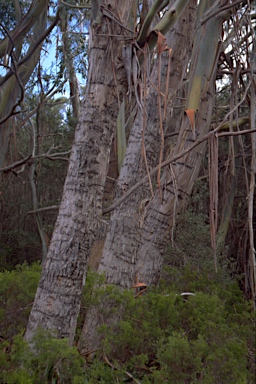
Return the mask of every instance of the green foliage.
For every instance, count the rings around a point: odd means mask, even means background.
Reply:
[[[88,384],[94,384],[99,383],[103,384],[116,383],[122,382],[124,377],[124,373],[121,369],[120,371],[106,364],[105,360],[101,360],[97,357],[92,364],[87,367],[86,372],[85,383]]]
[[[12,352],[10,356],[7,355],[3,362],[1,376],[2,382],[10,384],[26,384],[31,383],[35,384],[52,383],[73,383],[75,384],[84,383],[84,361],[75,348],[68,346],[68,340],[64,339],[58,339],[52,338],[46,331],[38,331],[33,341],[33,346],[32,351],[29,346],[23,339],[21,335],[15,336],[12,348]]]
[[[249,304],[243,300],[242,294],[236,282],[231,279],[223,280],[221,275],[211,279],[205,272],[200,277],[195,271],[194,266],[187,265],[183,276],[180,272],[180,281],[172,281],[165,270],[166,282],[153,289],[148,289],[145,294],[135,297],[132,290],[121,291],[114,286],[106,286],[104,276],[89,272],[82,302],[83,311],[78,324],[78,338],[83,324],[83,317],[90,305],[99,306],[103,317],[107,319],[118,318],[118,322],[109,322],[101,327],[102,341],[101,347],[90,363],[80,356],[75,347],[71,348],[66,339],[54,339],[45,331],[39,331],[34,338],[31,349],[23,339],[21,330],[25,328],[28,315],[40,274],[40,266],[36,264],[30,267],[26,265],[19,266],[14,270],[0,273],[1,326],[4,333],[0,347],[0,382],[5,384],[69,383],[85,383],[89,384],[104,383],[119,383],[134,377],[142,384],[179,383],[227,384],[232,383],[253,384],[253,370],[248,359],[248,353],[253,354],[253,321]],[[180,295],[183,287],[192,288],[195,295],[185,299]],[[169,268],[172,277],[175,268]]]
[[[218,276],[214,282],[215,289],[208,294],[206,287],[210,281],[203,275],[199,284],[194,284],[207,292],[195,291],[195,296],[190,296],[186,301],[181,297],[179,287],[167,284],[152,290],[141,296],[135,297],[132,291],[117,292],[115,288],[109,287],[105,289],[99,287],[98,298],[98,304],[109,313],[120,314],[118,324],[109,322],[100,328],[103,336],[102,345],[103,357],[106,356],[113,366],[119,368],[125,377],[127,371],[143,383],[194,383],[201,382],[206,384],[215,383],[250,383],[252,379],[247,360],[248,345],[253,339],[251,309],[248,303],[244,301],[238,286],[234,281],[228,280],[226,284],[217,281]],[[98,377],[98,382],[108,374],[109,366],[102,372],[103,367],[96,357],[89,370],[94,374],[94,378]],[[196,277],[187,266],[186,278],[192,282]],[[118,382],[117,378],[112,378],[112,382]]]
[[[5,339],[13,337],[14,335],[23,330],[26,326],[31,307],[39,280],[40,277],[41,267],[37,262],[31,266],[25,264],[21,265],[17,265],[15,269],[11,271],[5,271],[0,273],[0,314],[1,336]]]
[[[96,293],[95,287],[103,284],[105,280],[104,276],[100,275],[95,272],[88,270],[86,277],[86,287],[84,290],[83,295],[81,301],[81,305],[80,312],[77,323],[77,330],[76,339],[79,340],[79,339],[85,318],[86,314],[88,310],[91,305],[95,305],[96,302],[99,303],[99,298],[97,298],[98,294],[94,294]]]
[[[154,380],[157,382],[174,382],[178,384],[189,382],[198,382],[198,379],[202,370],[202,361],[207,352],[207,343],[201,338],[191,342],[183,333],[174,332],[167,340],[162,340],[159,345],[157,356],[161,366],[161,370],[154,372]]]

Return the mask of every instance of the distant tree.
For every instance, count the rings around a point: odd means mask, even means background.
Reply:
[[[44,41],[47,36],[56,25],[59,19],[59,12],[56,16],[47,26],[48,0],[34,0],[31,5],[25,2],[15,0],[1,3],[5,3],[3,10],[7,8],[9,11],[8,15],[3,17],[1,25],[0,62],[1,69],[0,88],[1,99],[0,106],[0,125],[1,123],[0,144],[1,151],[0,160],[0,168],[2,168],[8,148],[9,140],[14,120],[14,115],[19,113],[20,109],[25,93],[25,87],[31,76],[39,60],[42,47]]]
[[[74,10],[61,3],[42,1],[15,1],[1,2],[0,10],[3,16],[0,28],[0,49],[2,53],[0,60],[0,121],[0,142],[1,204],[1,225],[0,242],[2,249],[0,256],[4,261],[2,268],[14,266],[18,262],[34,260],[46,255],[56,216],[67,168],[63,164],[63,160],[67,165],[75,124],[79,109],[79,88],[76,76],[78,71],[86,77],[86,59],[82,60],[87,55],[84,19],[86,12],[78,18]],[[59,97],[59,93],[70,93],[70,97]],[[42,253],[39,248],[39,238],[42,245]],[[28,251],[29,241],[32,249]],[[50,180],[55,177],[54,183]],[[31,210],[33,214],[27,215]]]

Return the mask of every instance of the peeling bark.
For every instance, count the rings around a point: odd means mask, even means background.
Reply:
[[[136,264],[141,243],[141,231],[144,226],[144,211],[151,196],[149,186],[143,186],[116,209],[111,216],[109,228],[104,247],[101,261],[99,265],[98,271],[105,274],[107,284],[114,284],[122,288],[131,288],[136,279]],[[172,30],[167,34],[167,41],[173,52],[171,63],[171,70],[169,82],[169,92],[168,97],[170,101],[166,123],[166,128],[171,124],[172,116],[171,111],[176,94],[183,82],[183,78],[187,67],[192,40],[192,33],[194,25],[196,6],[196,1],[193,1]],[[142,153],[143,110],[139,109],[130,134],[124,161],[118,180],[116,188],[116,200],[145,175],[145,163]],[[148,165],[150,169],[154,168],[159,162],[160,137],[159,132],[159,118],[157,101],[158,91],[151,84],[147,83],[148,90],[145,105],[146,110],[145,139],[145,146]],[[91,307],[87,315],[79,345],[80,351],[93,351],[100,340],[96,329],[103,321],[100,308]],[[168,70],[168,53],[162,56],[160,72],[162,87],[161,91],[165,92],[166,77]],[[158,62],[155,62],[150,81],[157,86],[158,82]],[[104,322],[113,320],[104,318]],[[151,255],[151,249],[148,255]]]
[[[185,208],[187,197],[191,194],[194,183],[199,174],[202,160],[205,152],[206,143],[204,142],[183,157],[166,168],[161,179],[161,192],[158,190],[148,206],[143,228],[141,234],[141,242],[137,257],[136,272],[140,280],[149,285],[157,283],[159,279],[167,242],[170,237],[170,230],[174,225],[176,214]],[[188,93],[187,110],[191,102],[191,95],[194,95],[194,83],[195,79],[200,79],[200,88],[196,88],[198,92],[199,107],[196,116],[195,125],[194,130],[188,117],[185,113],[183,119],[177,142],[175,146],[171,152],[171,156],[175,156],[183,150],[189,147],[192,143],[201,138],[210,131],[214,94],[214,90],[217,66],[217,61],[219,54],[219,37],[222,31],[223,15],[212,19],[203,27],[201,26],[198,30],[193,49],[190,72],[189,76],[190,80],[190,84]],[[211,6],[210,2],[205,6]],[[209,46],[209,39],[211,39],[211,43]],[[196,102],[192,99],[192,103]]]

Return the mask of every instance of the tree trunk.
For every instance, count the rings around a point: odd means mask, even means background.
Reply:
[[[159,279],[167,242],[170,238],[170,231],[175,225],[175,216],[185,208],[187,197],[191,194],[195,180],[198,176],[205,153],[206,141],[205,141],[165,168],[161,180],[161,187],[155,193],[148,205],[145,214],[144,224],[141,233],[140,247],[137,254],[135,273],[139,280],[148,286],[157,283]],[[220,51],[220,45],[219,41],[222,31],[222,24],[227,14],[220,14],[216,17],[211,19],[203,26],[199,24],[201,16],[214,1],[206,1],[199,4],[197,31],[194,42],[189,77],[189,87],[186,106],[177,142],[170,154],[170,158],[178,155],[191,146],[191,144],[199,140],[209,132],[211,124],[211,120],[214,97],[217,63]],[[194,123],[189,115],[191,110],[196,117]]]
[[[147,286],[157,283],[160,275],[167,242],[170,237],[170,230],[175,224],[175,215],[185,207],[187,197],[191,194],[194,182],[199,173],[206,145],[204,142],[164,169],[161,179],[161,186],[155,189],[153,197],[150,196],[149,187],[144,187],[128,198],[112,215],[101,262],[98,270],[106,274],[106,283],[126,288],[130,288],[140,282]],[[184,111],[178,139],[168,157],[177,156],[192,145],[195,141],[200,139],[209,132],[214,96],[215,77],[220,46],[219,41],[221,35],[223,19],[226,15],[220,14],[208,21],[205,25],[201,25],[201,17],[206,10],[213,5],[214,1],[201,2],[198,8],[198,17],[196,33],[193,43],[193,49],[192,58],[190,63],[189,84],[186,107],[186,114]],[[141,161],[142,131],[142,116],[138,114],[131,134],[123,167],[118,181],[117,198],[127,189],[145,175],[145,168],[142,172],[139,165]],[[158,134],[160,122],[160,116],[156,106],[158,93],[151,89],[147,102],[147,121],[145,135],[145,139],[148,162],[150,167],[154,167],[158,163],[160,142]],[[99,346],[100,338],[97,328],[102,322],[100,306],[90,308],[87,315],[79,345],[80,350],[90,352]],[[186,42],[190,41],[189,36],[193,36],[190,25],[183,14],[178,28],[173,34],[171,41],[175,51],[183,40],[184,34],[188,33]],[[177,63],[172,63],[176,69],[186,70],[186,63],[178,54]],[[110,312],[109,318],[104,317],[104,324],[118,321],[118,315]],[[171,93],[173,98],[180,84],[178,81],[175,86]],[[185,31],[181,27],[182,23],[186,25]],[[163,74],[166,79],[166,72],[161,68]],[[180,41],[176,36],[181,32]],[[187,10],[187,19],[191,10]],[[194,124],[191,115],[196,118]],[[104,307],[109,305],[104,301]]]
[[[30,342],[35,332],[38,327],[49,330],[58,337],[67,337],[72,345],[74,338],[78,313],[80,308],[81,295],[85,280],[87,265],[93,241],[97,233],[105,224],[102,218],[102,203],[104,188],[108,167],[109,155],[118,112],[118,103],[127,91],[127,83],[125,71],[121,61],[121,45],[114,36],[128,34],[119,24],[115,22],[104,15],[98,25],[96,20],[90,32],[89,53],[89,74],[88,83],[75,136],[61,204],[54,232],[46,259],[44,263],[40,281],[27,327],[25,338]],[[129,2],[107,1],[107,9],[114,13],[121,8],[120,18],[122,22],[128,18]]]
[[[141,244],[141,233],[144,227],[144,217],[147,205],[151,198],[151,191],[148,183],[131,196],[112,213],[101,260],[98,271],[105,274],[107,284],[113,284],[122,288],[131,288],[136,280],[136,265]],[[153,67],[150,81],[147,80],[147,95],[142,107],[138,109],[129,138],[124,161],[118,180],[115,195],[117,199],[144,176],[146,172],[145,157],[142,152],[144,143],[148,169],[152,169],[158,164],[160,155],[161,139],[159,132],[159,123],[160,119],[158,111],[158,77],[160,73],[161,92],[166,93],[166,80],[168,73],[169,52],[163,54],[160,61],[156,61]],[[176,95],[182,85],[190,56],[196,11],[196,1],[191,1],[174,28],[167,35],[167,44],[172,50],[170,65],[167,117],[164,122],[165,132],[170,125],[175,128],[176,124],[172,122],[172,111]],[[93,351],[99,343],[99,336],[97,332],[97,327],[111,319],[102,318],[100,306],[90,308],[87,314],[79,344],[80,350],[84,352]],[[164,100],[162,100],[162,114],[164,114]],[[151,181],[156,185],[156,177]],[[105,307],[107,303],[101,303]],[[156,231],[152,226],[151,230]]]

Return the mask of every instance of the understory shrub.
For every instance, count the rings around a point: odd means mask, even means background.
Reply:
[[[103,316],[112,314],[119,319],[117,323],[107,323],[101,327],[102,341],[99,349],[92,360],[86,361],[86,356],[80,356],[75,347],[69,347],[67,339],[53,339],[47,332],[40,330],[35,337],[32,350],[23,339],[23,335],[29,312],[40,274],[40,266],[36,264],[30,267],[26,265],[17,268],[13,271],[0,274],[1,321],[2,331],[0,350],[0,383],[6,384],[83,383],[89,384],[104,383],[138,382],[142,384],[160,384],[164,383],[187,384],[199,383],[208,384],[254,384],[255,348],[255,340],[253,311],[249,302],[245,301],[236,281],[231,279],[223,280],[223,273],[221,276],[209,270],[198,273],[193,266],[187,265],[179,280],[168,278],[161,281],[158,287],[147,289],[144,294],[135,295],[133,290],[121,291],[112,286],[105,286],[104,277],[89,273],[82,303],[83,311],[79,321],[78,338],[81,331],[84,314],[90,305],[100,306]],[[174,276],[176,267],[169,266],[169,271],[165,270],[165,277],[170,271],[170,276]],[[189,291],[195,295],[181,296],[183,291]],[[17,309],[20,317],[16,319],[15,314]]]
[[[102,344],[102,351],[113,364],[129,372],[142,383],[181,383],[228,384],[253,383],[253,373],[248,370],[248,343],[253,345],[253,323],[248,304],[243,301],[242,295],[233,296],[232,304],[229,297],[231,293],[227,287],[227,300],[223,299],[223,288],[219,286],[220,296],[216,292],[211,294],[200,292],[195,292],[195,296],[189,296],[185,301],[180,293],[171,291],[163,294],[157,290],[152,290],[141,296],[135,297],[130,293],[130,299],[126,304],[122,317],[118,324],[104,327],[104,338]],[[230,289],[234,292],[234,288],[231,284]]]
[[[9,271],[0,272],[0,334],[3,339],[10,339],[15,335],[22,331],[26,326],[40,277],[41,267],[39,263],[35,263],[30,266],[25,263],[17,266],[13,270]]]

